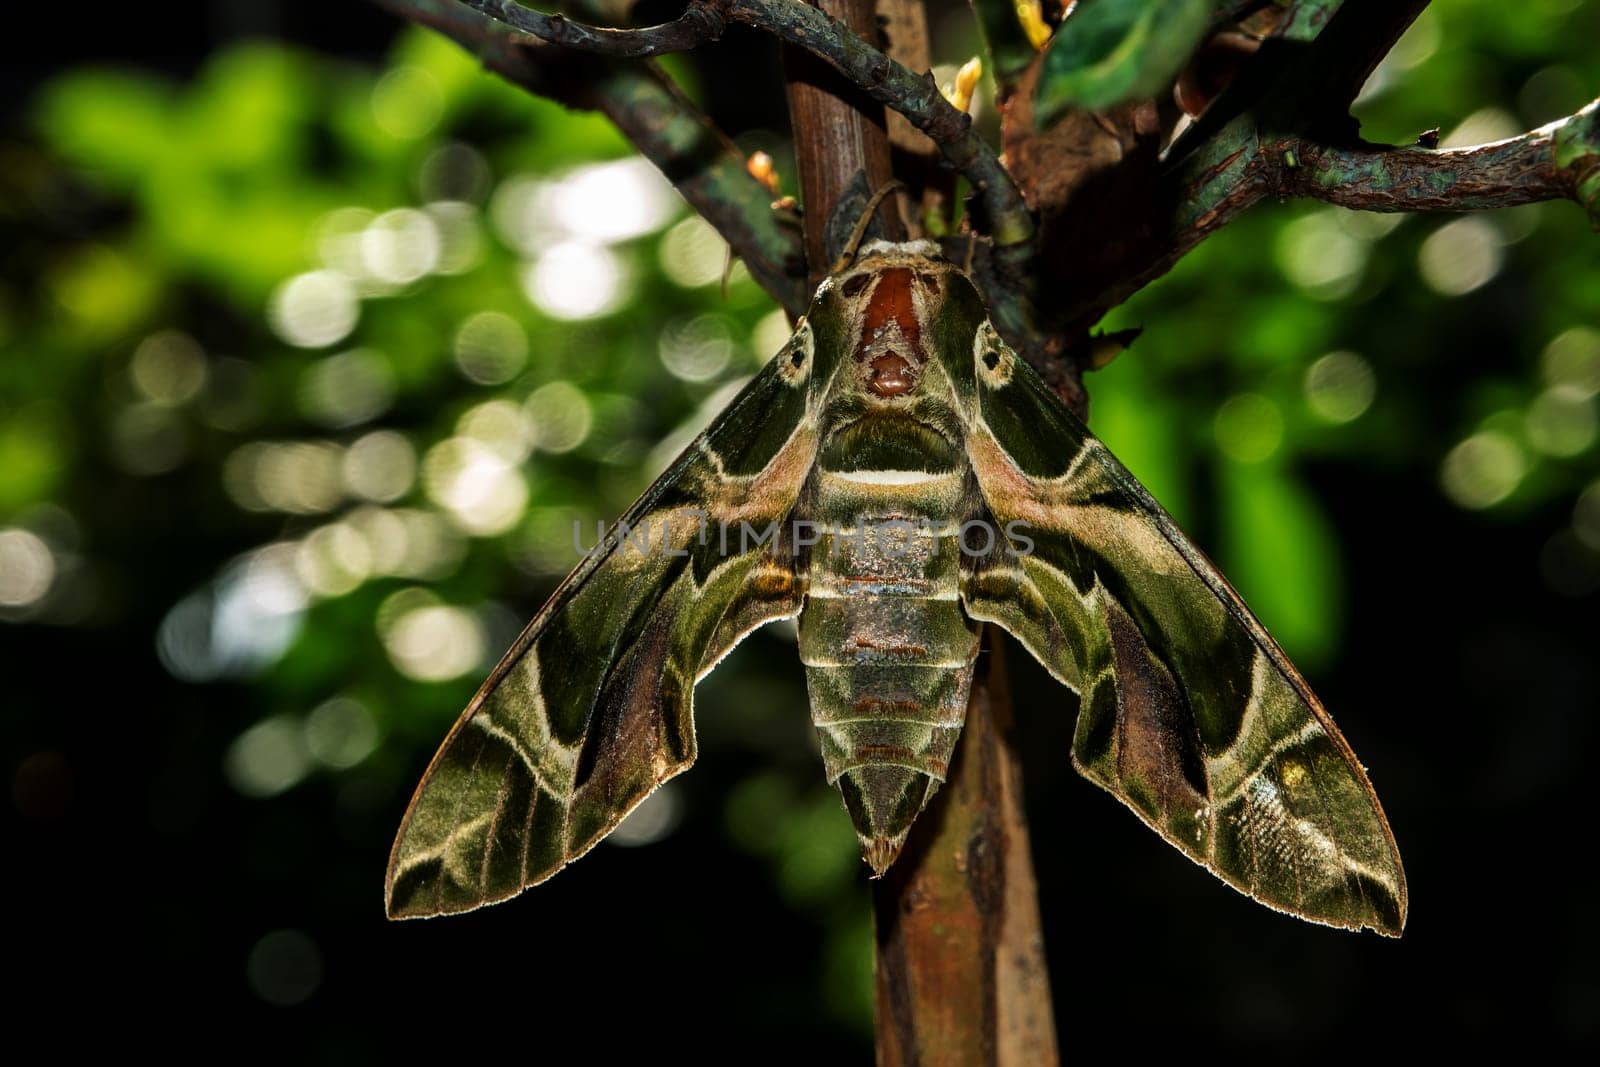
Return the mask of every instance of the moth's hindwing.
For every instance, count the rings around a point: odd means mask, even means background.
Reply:
[[[725,551],[718,528],[764,528],[787,517],[815,458],[816,434],[807,399],[813,352],[811,329],[803,325],[794,338],[643,496],[538,613],[463,713],[429,766],[408,809],[391,853],[386,890],[390,917],[416,917],[463,911],[510,896],[547,878],[598,842],[659,784],[688,767],[696,757],[691,694],[696,680],[749,631],[767,621],[797,614],[805,591],[791,544],[770,540],[746,552]]]
[[[1367,776],[1320,702],[1228,584],[1119,462],[987,325],[979,330],[973,352],[978,404],[967,442],[982,495],[998,526],[1023,523],[1009,553],[994,553],[968,571],[962,599],[971,616],[1004,626],[1057,677],[1082,695],[1072,757],[1080,772],[1118,797],[1162,836],[1230,884],[1272,907],[1335,926],[1398,935],[1406,914],[1406,886],[1395,842]]]

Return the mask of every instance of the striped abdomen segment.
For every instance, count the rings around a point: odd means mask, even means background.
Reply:
[[[854,509],[854,518],[828,527],[812,550],[808,599],[799,620],[800,651],[828,778],[838,786],[855,823],[868,862],[881,874],[898,852],[909,826],[944,778],[965,714],[977,646],[977,625],[966,617],[958,601],[959,546],[951,513],[957,510],[960,476],[952,473],[903,482],[896,508],[875,513]],[[816,499],[819,515],[849,504],[861,477],[822,473]]]

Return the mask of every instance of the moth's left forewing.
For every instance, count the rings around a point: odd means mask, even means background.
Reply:
[[[972,563],[962,593],[969,614],[1007,629],[1058,678],[1082,694],[1072,756],[1076,766],[1192,858],[1264,904],[1330,925],[1398,934],[1405,920],[1406,888],[1394,839],[1364,771],[1319,701],[1213,565],[1184,537],[1149,494],[987,325],[977,333],[972,374],[978,390],[967,438],[976,479],[995,524],[1015,533],[1007,548]]]
[[[817,434],[810,410],[811,334],[805,327],[644,495],[542,608],[464,712],[425,772],[396,837],[386,884],[389,915],[406,918],[462,911],[502,899],[545,879],[595,845],[656,787],[694,761],[692,694],[694,682],[754,626],[798,612],[805,590],[791,542],[757,535],[785,525],[814,460]]]

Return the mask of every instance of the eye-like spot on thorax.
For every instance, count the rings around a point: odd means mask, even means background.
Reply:
[[[791,385],[798,385],[808,377],[814,353],[814,336],[810,324],[802,319],[786,347],[779,355],[779,374],[785,382]]]
[[[1004,342],[990,323],[986,321],[979,328],[975,334],[973,351],[978,377],[991,388],[1000,388],[1009,382],[1015,366],[1016,355]]]
[[[937,275],[929,272],[918,272],[915,277],[918,283],[931,294],[937,294],[940,290],[940,281]]]
[[[871,275],[863,273],[850,278],[841,285],[841,291],[844,296],[851,298],[857,297],[867,288],[871,280]]]

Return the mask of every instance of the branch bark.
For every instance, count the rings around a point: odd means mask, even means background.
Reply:
[[[1030,852],[1003,651],[996,627],[985,627],[986,655],[981,655],[964,726],[947,782],[918,820],[899,859],[873,887],[878,963],[874,979],[879,1067],[994,1065],[998,1067],[1052,1067],[1059,1063],[1035,881]]]
[[[547,43],[585,52],[617,58],[641,58],[686,51],[719,39],[727,23],[717,6],[704,0],[692,0],[683,15],[670,22],[648,27],[619,29],[596,27],[571,20],[559,13],[546,14],[511,0],[459,0],[464,4],[487,16]]]
[[[828,225],[833,210],[857,174],[864,174],[868,194],[887,184],[894,175],[883,107],[808,50],[785,48],[784,60],[786,87],[798,165],[809,281],[814,289],[831,267],[825,249]],[[865,39],[875,37],[875,14],[871,0],[816,0],[823,11]],[[892,201],[880,216],[892,240],[905,237]]]
[[[1583,205],[1598,224],[1596,190],[1585,185],[1600,175],[1600,103],[1599,99],[1578,114],[1508,140],[1477,146],[1439,150],[1417,147],[1298,145],[1294,166],[1285,165],[1279,194],[1315,199],[1355,209],[1384,212],[1420,211],[1459,212],[1488,210],[1556,199],[1572,199]]]

